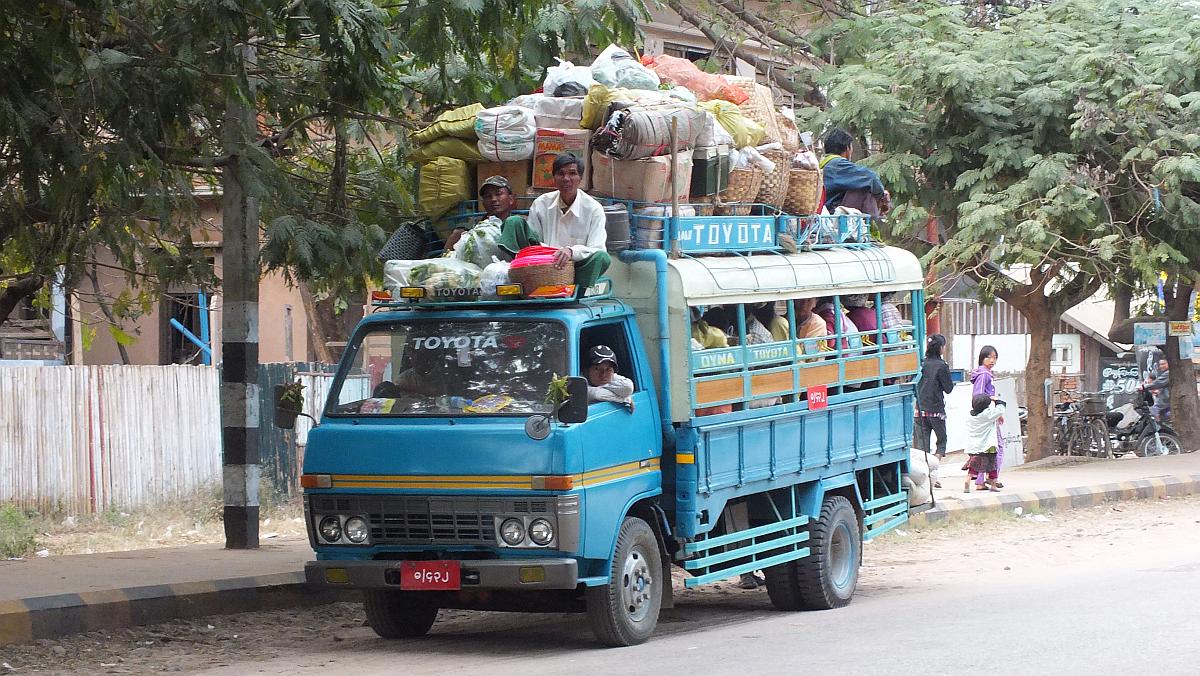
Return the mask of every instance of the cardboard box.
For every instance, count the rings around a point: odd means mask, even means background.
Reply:
[[[476,164],[476,187],[480,186],[487,178],[496,175],[504,176],[509,182],[515,195],[523,195],[529,190],[532,166],[532,160],[519,160],[521,161],[497,162],[488,162]],[[473,197],[477,197],[477,193]]]
[[[673,174],[678,198],[682,202],[687,201],[690,195],[692,164],[692,151],[679,151],[673,173],[669,155],[637,160],[615,160],[599,153],[592,153],[592,190],[590,194],[644,202],[669,203],[671,199],[671,179]]]
[[[587,189],[590,169],[588,158],[589,147],[592,131],[584,129],[544,129],[540,128],[536,130],[532,186],[536,188],[544,188],[555,189],[552,170],[554,160],[560,153],[569,152],[580,158],[584,164],[584,176],[580,188]]]

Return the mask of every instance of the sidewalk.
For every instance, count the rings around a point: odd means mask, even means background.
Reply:
[[[0,646],[100,629],[111,629],[202,616],[322,604],[341,599],[342,595],[309,591],[304,581],[303,564],[313,556],[306,539],[275,541],[256,550],[224,550],[219,544],[120,552],[0,561]]]
[[[0,646],[100,629],[111,629],[184,618],[320,604],[354,597],[352,592],[318,593],[306,589],[302,565],[313,556],[306,540],[273,541],[257,550],[226,551],[217,544],[0,562]],[[1200,452],[1181,456],[1118,459],[1005,470],[1001,479],[1007,486],[1001,493],[962,493],[961,456],[951,455],[939,473],[944,489],[936,490],[937,508],[914,516],[914,520],[932,521],[955,518],[969,511],[1022,508],[1049,510],[1088,506],[1108,501],[1200,493]]]
[[[1010,509],[1015,508],[1049,510],[1085,507],[1115,500],[1139,499],[1200,493],[1200,452],[1181,455],[1141,458],[1129,455],[1113,460],[1051,458],[1015,468],[1004,468],[1000,478],[1005,487],[999,492],[962,492],[966,474],[961,468],[966,456],[960,453],[952,454],[939,467],[939,479],[943,489],[935,489],[936,508],[914,516],[914,520],[934,521],[954,518],[968,511]]]

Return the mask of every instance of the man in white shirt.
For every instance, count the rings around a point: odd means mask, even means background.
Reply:
[[[588,392],[588,403],[606,401],[623,405],[632,411],[633,407],[632,399],[633,385],[631,380],[616,373],[617,363],[614,351],[606,345],[597,345],[590,350],[588,356],[587,378],[589,383]]]
[[[553,174],[557,190],[539,196],[530,207],[527,226],[506,222],[498,243],[513,255],[526,246],[543,245],[557,248],[556,261],[560,267],[573,260],[575,268],[575,280],[581,292],[596,281],[611,264],[611,259],[606,250],[606,219],[603,207],[596,200],[579,189],[583,174],[583,166],[580,159],[568,152],[556,157],[553,166]]]

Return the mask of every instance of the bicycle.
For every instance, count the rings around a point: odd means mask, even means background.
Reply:
[[[1107,411],[1104,397],[1098,393],[1080,393],[1070,392],[1071,400],[1056,406],[1054,427],[1056,451],[1059,455],[1114,458],[1105,417]]]

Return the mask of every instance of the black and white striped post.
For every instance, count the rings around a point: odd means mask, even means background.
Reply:
[[[222,424],[223,508],[226,549],[258,548],[259,544],[259,428],[260,422],[258,372],[259,352],[258,307],[259,204],[257,198],[247,193],[247,173],[252,167],[242,150],[252,142],[256,133],[254,110],[235,95],[230,95],[223,141],[229,156],[222,173],[222,310],[220,403]],[[246,48],[244,63],[253,61],[253,52]]]

